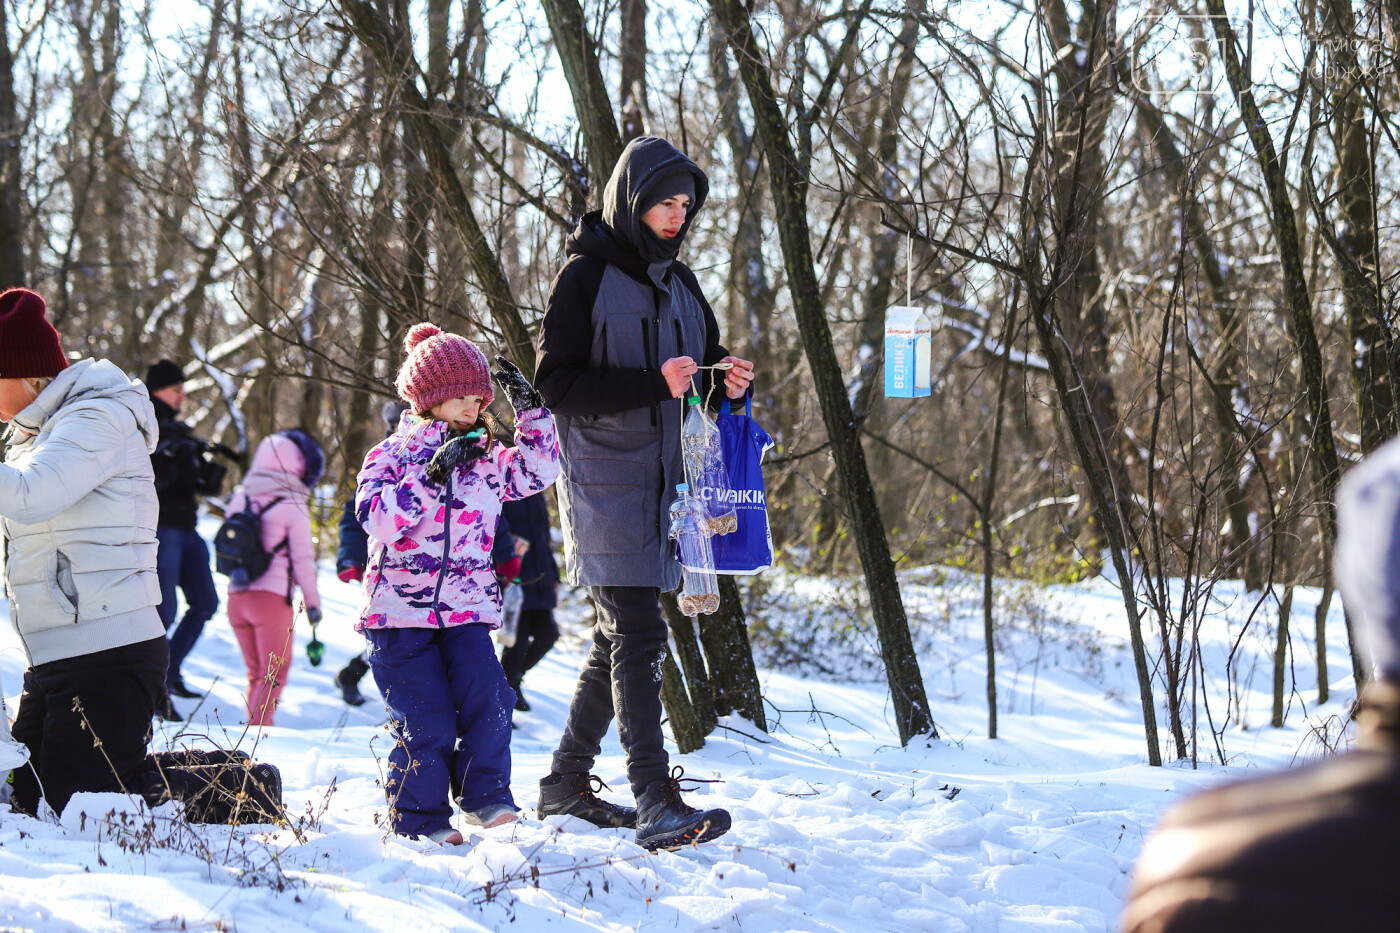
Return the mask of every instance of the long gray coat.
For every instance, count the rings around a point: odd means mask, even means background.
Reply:
[[[708,182],[695,164],[663,140],[646,138],[631,143],[610,180],[604,211],[586,215],[565,246],[570,258],[553,283],[540,336],[536,383],[559,427],[562,471],[557,483],[567,578],[574,585],[641,586],[672,590],[680,585],[681,571],[666,531],[676,483],[684,481],[679,442],[684,402],[672,397],[659,368],[667,359],[683,355],[709,365],[728,355],[718,340],[718,326],[692,272],[678,261],[647,264],[635,246],[641,206],[648,203],[649,185],[683,170],[695,174],[696,194],[686,225],[704,200]]]

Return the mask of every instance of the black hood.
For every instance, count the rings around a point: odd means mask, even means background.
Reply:
[[[630,249],[647,265],[667,263],[674,260],[696,215],[705,202],[708,191],[708,178],[694,161],[663,139],[652,137],[638,137],[627,144],[604,189],[601,219],[619,245]],[[641,214],[658,199],[649,197],[655,185],[672,179],[679,172],[689,172],[694,178],[695,195],[687,212],[686,221],[676,237],[668,241],[661,240],[641,223]]]
[[[565,242],[565,252],[567,256],[580,255],[591,256],[613,265],[641,280],[647,280],[649,265],[635,249],[619,240],[602,218],[602,211],[595,210],[584,214],[575,230],[568,235]]]

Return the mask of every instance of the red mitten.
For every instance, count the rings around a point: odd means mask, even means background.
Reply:
[[[513,581],[519,576],[521,564],[521,559],[518,557],[511,557],[510,559],[497,563],[495,567],[498,577],[505,581]]]
[[[346,583],[361,581],[364,575],[364,568],[358,565],[350,564],[341,567],[338,571],[338,576],[340,580]]]

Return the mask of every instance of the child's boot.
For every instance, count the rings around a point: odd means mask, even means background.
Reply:
[[[469,824],[486,828],[494,828],[518,820],[518,809],[510,804],[498,803],[485,806],[473,811],[465,811],[462,819]]]
[[[360,656],[356,656],[336,675],[336,684],[340,687],[345,704],[353,706],[361,706],[366,702],[366,698],[360,693],[358,686],[360,681],[369,670],[369,666]]]

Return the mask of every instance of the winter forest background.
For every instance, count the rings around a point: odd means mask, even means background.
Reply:
[[[1319,586],[1316,681],[1294,683],[1286,623],[1277,629],[1275,719],[1295,691],[1325,697],[1332,670],[1352,667],[1350,645],[1320,638],[1330,602],[1334,487],[1347,466],[1397,432],[1396,274],[1384,237],[1400,205],[1376,185],[1400,165],[1395,114],[1400,8],[1377,0],[1119,5],[1108,2],[591,2],[575,0],[335,0],[324,2],[17,0],[0,4],[0,279],[39,290],[70,351],[111,359],[136,376],[160,355],[198,366],[185,412],[198,433],[244,450],[275,429],[304,424],[326,443],[334,490],[323,490],[322,545],[379,425],[408,326],[429,319],[533,368],[532,339],[570,227],[592,206],[624,141],[645,133],[666,136],[708,171],[713,188],[684,253],[711,298],[731,352],[757,362],[755,416],[778,442],[766,469],[774,537],[789,570],[861,578],[846,636],[878,640],[902,741],[934,727],[893,568],[937,563],[982,574],[987,660],[1016,605],[992,598],[994,576],[1064,583],[1107,571],[1120,587],[1152,763],[1197,755],[1195,687],[1208,673],[1194,634],[1220,580],[1242,578],[1255,608],[1287,621],[1294,586]],[[771,583],[763,577],[728,587],[720,619],[699,634],[680,624],[666,698],[678,744],[695,743],[731,708],[764,718],[745,636],[800,657],[813,634],[770,623]],[[927,308],[935,324],[933,397],[903,402],[882,397],[884,310],[905,302]]]

